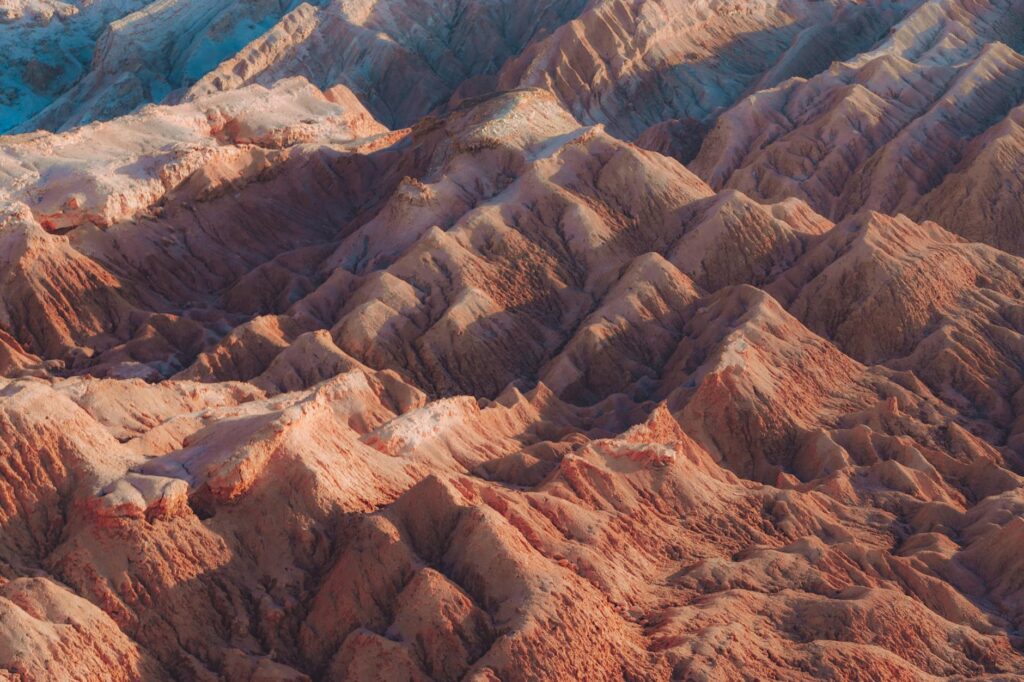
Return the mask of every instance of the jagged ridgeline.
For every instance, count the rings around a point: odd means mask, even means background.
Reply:
[[[22,680],[610,680],[1015,679],[1022,678],[1024,371],[1024,4],[1009,1],[391,0],[284,1],[0,0],[0,167],[0,677]]]

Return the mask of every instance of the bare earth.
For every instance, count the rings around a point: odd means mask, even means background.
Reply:
[[[1024,3],[1013,0],[256,0],[0,0],[0,240],[0,680],[448,681],[591,680],[1024,680]]]

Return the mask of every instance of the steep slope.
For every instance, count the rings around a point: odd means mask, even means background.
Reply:
[[[19,105],[5,127],[20,130],[63,129],[124,114],[148,102],[175,101],[254,84],[269,86],[284,78],[303,76],[325,89],[341,83],[354,91],[377,119],[392,127],[406,126],[450,101],[523,86],[549,88],[574,115],[586,123],[607,123],[612,134],[633,138],[649,127],[680,119],[706,121],[753,87],[767,88],[791,76],[813,74],[835,59],[848,58],[868,48],[918,3],[770,1],[754,3],[622,2],[618,0],[472,3],[449,1],[425,4],[402,0],[367,3],[351,0],[263,0],[251,4],[228,0],[198,4],[185,0],[161,0],[157,2],[122,2],[105,11],[91,4],[74,25],[84,27],[79,69],[63,73],[60,87],[48,83],[49,94],[34,94],[32,82],[54,79],[44,70],[57,65],[25,57],[17,87]],[[31,42],[47,43],[47,34],[29,34]]]
[[[339,213],[359,211],[358,198],[314,222],[301,215],[284,225],[271,208],[282,193],[297,199],[300,191],[324,196],[344,181],[344,151],[322,152],[300,143],[316,138],[340,144],[385,131],[342,89],[324,95],[304,82],[288,81],[268,92],[260,87],[169,109],[152,108],[112,124],[96,124],[59,137],[46,134],[12,139],[3,158],[7,181],[0,198],[9,207],[3,226],[6,267],[3,325],[25,348],[48,359],[63,360],[67,368],[93,363],[106,352],[129,374],[173,371],[192,358],[218,324],[233,326],[242,318],[227,311],[185,314],[188,309],[202,309],[210,295],[286,251],[307,249],[326,239]],[[232,191],[263,176],[254,204],[238,203]],[[220,217],[208,220],[191,203],[198,200]],[[234,239],[236,247],[228,260],[218,250]],[[322,184],[310,183],[309,177],[326,177]]]
[[[202,78],[190,91],[194,96],[250,83],[271,83],[285,76],[304,75],[322,88],[341,83],[354,90],[379,120],[392,127],[407,126],[444,103],[460,85],[493,75],[511,57],[519,53],[536,38],[551,31],[583,10],[584,0],[540,0],[467,3],[454,0],[426,3],[404,0],[369,3],[346,0],[334,0],[318,9],[307,3],[300,6],[265,35],[256,40]]]
[[[69,83],[43,107],[10,126],[21,131],[64,129],[128,113],[147,103],[162,101],[173,92],[190,85],[266,30],[299,2],[291,0],[261,0],[257,3],[226,0],[198,3],[186,0],[118,1],[106,3],[119,6],[119,11],[100,13],[87,2],[88,14],[79,23],[87,26],[93,41],[78,73],[68,71]]]
[[[930,218],[955,228],[957,233],[973,241],[982,241],[1014,254],[1024,253],[1020,227],[1024,222],[1020,200],[1022,195],[1019,157],[1024,141],[1024,132],[1021,127],[1024,120],[1024,108],[1017,106],[1004,119],[976,138],[965,148],[962,159],[956,168],[914,206],[908,208],[908,214],[920,218]]]
[[[520,52],[531,41],[576,15],[584,7],[582,0],[523,3],[501,2],[476,4],[450,1],[425,4],[402,0],[368,3],[351,0],[261,0],[255,3],[232,0],[198,3],[187,0],[162,0],[137,3],[116,16],[109,13],[89,24],[96,51],[90,62],[51,100],[36,98],[33,108],[23,107],[22,120],[13,117],[9,126],[25,131],[42,128],[56,130],[125,114],[144,104],[204,95],[252,84],[271,86],[279,80],[300,75],[325,89],[342,83],[355,91],[379,120],[396,127],[407,126],[439,105],[462,83],[497,71],[508,58]]]
[[[751,644],[715,661],[730,668],[753,665],[765,675],[834,665],[856,655],[858,670],[932,674],[1016,673],[1022,670],[994,614],[983,611],[937,578],[935,572],[963,570],[954,551],[924,566],[899,558],[894,549],[935,545],[934,500],[945,499],[945,518],[957,518],[963,499],[926,467],[907,435],[883,447],[889,428],[913,429],[916,420],[894,410],[833,432],[851,461],[821,481],[831,495],[760,486],[739,480],[685,433],[664,405],[623,433],[630,420],[601,405],[580,411],[540,388],[526,397],[514,389],[490,407],[462,398],[433,402],[386,375],[354,370],[307,392],[263,400],[235,392],[235,403],[187,414],[190,385],[167,382],[149,389],[145,404],[97,400],[119,382],[91,379],[67,393],[83,407],[71,407],[52,390],[14,386],[15,396],[32,389],[40,423],[50,411],[102,414],[109,426],[87,421],[75,430],[96,433],[133,422],[139,435],[119,447],[151,453],[141,465],[69,492],[80,508],[45,561],[47,569],[103,610],[173,676],[249,678],[258,672],[304,679],[298,671],[330,679],[369,675],[372,669],[451,679],[467,673],[519,678],[525,651],[533,674],[543,677],[634,674],[656,677],[712,665],[705,654],[695,654],[719,628],[699,633],[686,616],[700,612],[702,622],[732,622],[731,634]],[[773,355],[742,370],[728,361],[732,340],[700,385],[721,386],[722,370],[761,383],[765,366],[790,374],[778,360],[807,341],[765,296],[738,291],[721,300],[754,307],[753,317],[738,323],[747,340],[766,316],[792,329],[757,351]],[[822,621],[844,623],[828,637],[847,645],[802,644]],[[868,497],[837,501],[864,474],[875,484]],[[54,446],[52,426],[20,451],[23,457]],[[892,531],[898,518],[930,532],[916,539]],[[831,382],[852,408],[862,397]],[[883,628],[871,614],[887,603]],[[805,411],[806,424],[830,418]],[[928,641],[950,642],[922,655]],[[738,449],[725,460],[744,468]],[[696,425],[689,406],[678,417]],[[810,449],[798,467],[811,466]],[[693,398],[702,411],[713,403]],[[201,406],[213,395],[190,399]],[[780,579],[790,591],[774,591]]]
[[[708,2],[544,1],[250,3],[161,0],[109,21],[90,71],[53,84],[49,107],[27,126],[74,129],[0,137],[0,674],[12,679],[303,680],[1022,679],[1020,541],[1024,526],[1024,262],[1017,256],[1022,13],[1014,2]],[[16,34],[73,24],[114,5],[0,1]]]
[[[40,133],[6,138],[0,154],[0,168],[4,177],[0,201],[24,203],[47,229],[55,231],[90,223],[103,227],[154,212],[174,189],[180,202],[186,199],[189,188],[196,195],[210,195],[223,191],[226,186],[257,175],[274,163],[280,149],[313,140],[343,143],[385,132],[344,88],[338,87],[324,94],[300,78],[282,82],[270,90],[257,86],[224,96],[214,96],[171,108],[150,107],[114,123],[97,123],[61,136]],[[192,178],[188,189],[181,184]]]
[[[0,135],[16,128],[71,90],[90,70],[96,44],[107,25],[145,6],[148,0],[4,0],[0,5]]]
[[[1010,404],[1021,385],[1021,332],[1017,310],[1024,292],[1021,288],[1024,261],[980,244],[968,244],[933,223],[918,225],[905,218],[892,219],[878,214],[861,214],[841,223],[808,251],[807,255],[770,287],[796,316],[858,360],[911,370],[954,406],[1003,428],[1011,423],[1017,410]]]
[[[789,77],[814,74],[834,59],[851,57],[873,45],[916,2],[728,2],[715,3],[672,0],[638,3],[609,0],[592,3],[581,16],[532,46],[503,69],[499,79],[500,87],[529,86],[549,88],[580,121],[607,123],[612,133],[630,138],[669,119],[707,120],[732,104],[750,87],[768,87]]]
[[[1000,182],[1016,175],[1005,155],[1013,149],[1016,109],[1024,100],[1024,58],[1017,50],[1024,46],[1024,16],[1016,3],[996,2],[966,3],[949,1],[922,3],[877,48],[807,79],[791,79],[772,89],[755,93],[721,116],[690,167],[715,188],[732,187],[760,200],[776,201],[796,196],[824,215],[837,220],[864,209],[936,220],[958,233],[1020,254],[1014,226],[1019,225],[1019,194]],[[973,193],[973,203],[958,202]],[[973,191],[981,185],[992,194]]]
[[[65,238],[39,236],[44,244],[63,242],[67,258],[87,261],[107,274],[99,295],[119,291],[139,313],[131,326],[81,320],[75,340],[106,333],[109,341],[94,346],[93,372],[120,371],[107,363],[143,362],[160,374],[195,353],[194,339],[221,335],[253,315],[285,314],[281,322],[255,320],[227,336],[183,376],[210,379],[252,379],[268,367],[276,352],[257,352],[245,370],[226,356],[253,353],[258,346],[282,350],[304,333],[329,328],[340,351],[371,367],[404,370],[423,388],[441,393],[468,392],[494,396],[512,380],[534,376],[635,257],[666,249],[684,225],[684,207],[711,194],[705,185],[678,165],[615,140],[598,129],[582,128],[541,91],[521,91],[468,105],[441,123],[428,123],[377,143],[338,145],[350,131],[377,131],[344,125],[360,116],[340,115],[332,103],[313,98],[329,117],[310,134],[320,145],[302,144],[279,150],[246,143],[216,146],[219,155],[242,155],[242,164],[207,161],[201,145],[192,170],[176,158],[171,165],[183,175],[124,188],[118,198],[137,213],[131,222],[117,222],[118,214],[71,229]],[[183,347],[156,355],[135,348],[159,331],[146,322],[142,310],[178,317],[193,329]],[[67,207],[67,187],[88,186],[95,169],[68,167],[56,188],[49,183],[50,172],[27,176],[21,197],[44,196]],[[379,198],[351,180],[386,167],[375,188],[392,183],[395,195]],[[61,213],[61,223],[36,199],[44,224],[67,224],[83,218]],[[85,210],[106,200],[103,185],[76,205]],[[154,112],[149,117],[194,112],[192,104]],[[101,124],[70,135],[94,139],[105,132]],[[283,206],[316,206],[321,210],[288,215]],[[33,308],[11,319],[31,328]],[[488,378],[493,357],[503,357],[505,368]],[[550,235],[548,221],[562,222],[561,236]],[[49,347],[47,358],[65,359],[57,345]],[[11,330],[18,339],[36,349],[24,332]],[[246,125],[243,113],[224,129]],[[234,244],[227,259],[219,249]]]

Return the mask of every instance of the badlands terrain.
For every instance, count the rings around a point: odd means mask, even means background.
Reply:
[[[589,680],[1021,680],[1024,668],[1024,1],[999,0],[0,0],[0,680],[450,681]]]

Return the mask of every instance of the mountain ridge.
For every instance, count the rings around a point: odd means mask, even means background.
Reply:
[[[501,0],[159,3],[7,1],[0,39],[26,41],[6,64],[55,58],[47,31],[62,30],[95,56],[50,81],[45,98],[0,101],[0,155],[0,677],[18,680],[455,680],[1016,679],[1024,675],[1020,567],[1015,544],[1024,526],[1024,302],[1019,163],[1023,17],[1015,2],[946,0],[847,3],[794,0],[557,0],[517,4]]]

